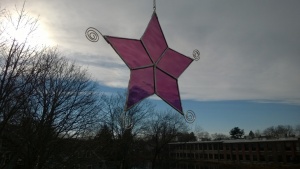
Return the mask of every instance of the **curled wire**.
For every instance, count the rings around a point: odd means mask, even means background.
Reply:
[[[184,114],[185,120],[186,122],[191,124],[192,123],[195,121],[196,117],[195,113],[191,110],[189,110]]]
[[[120,118],[122,124],[122,128],[123,126],[125,130],[130,129],[133,127],[133,120],[131,116],[130,118],[130,116],[125,113],[127,112],[123,112],[120,117]]]
[[[132,128],[133,126],[133,122],[131,117],[126,116],[126,118],[125,116],[123,120],[125,129],[128,130]]]
[[[90,41],[93,42],[97,42],[99,39],[99,34],[102,36],[101,32],[96,29],[97,28],[90,27],[86,30],[85,34],[86,38]]]
[[[200,51],[196,49],[193,51],[193,56],[196,61],[200,60]]]

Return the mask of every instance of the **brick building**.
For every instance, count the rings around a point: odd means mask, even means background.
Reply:
[[[171,159],[182,160],[208,161],[241,162],[273,163],[277,162],[290,163],[300,163],[300,138],[283,138],[285,139],[263,140],[241,140],[243,139],[237,140],[209,141],[185,142],[169,143],[169,156]]]

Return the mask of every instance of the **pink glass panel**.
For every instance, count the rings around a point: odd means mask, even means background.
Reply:
[[[146,30],[144,34],[141,39],[150,55],[150,56],[155,63],[156,63],[167,47],[167,43],[164,36],[162,31],[156,14],[154,13]]]
[[[160,70],[158,69],[156,69],[156,94],[160,97],[170,105],[178,111],[183,114],[182,112],[182,108],[180,98],[179,91],[178,87],[177,80],[166,74]]]
[[[131,72],[130,80],[128,89],[129,91],[128,92],[127,109],[129,109],[137,103],[146,98],[154,94],[154,78],[153,67],[148,67],[150,68],[145,68],[141,69],[133,70]]]
[[[140,40],[129,39],[119,38],[107,36],[105,38],[111,45],[122,59],[123,59],[126,64],[130,69],[134,69],[145,66],[153,64],[147,53]]]
[[[181,54],[171,49],[167,49],[167,50],[162,57],[157,66],[164,71],[168,73],[177,79],[183,72],[191,63],[194,60]]]

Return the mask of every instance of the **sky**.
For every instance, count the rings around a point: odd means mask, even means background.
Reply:
[[[201,59],[192,63],[178,79],[179,87],[184,111],[192,110],[196,116],[196,121],[190,127],[200,126],[206,131],[213,133],[223,133],[228,134],[233,127],[244,129],[246,134],[251,130],[264,129],[271,126],[282,125],[295,125],[300,124],[300,12],[300,0],[225,0],[190,0],[186,1],[178,0],[157,0],[156,12],[169,47],[191,58],[194,49],[199,49]],[[148,0],[34,0],[26,0],[25,9],[30,17],[39,17],[39,35],[35,42],[41,45],[57,46],[61,53],[86,68],[94,80],[98,81],[102,91],[110,93],[126,91],[129,79],[130,71],[108,43],[101,37],[97,43],[89,42],[85,36],[85,30],[89,27],[97,28],[102,34],[136,39],[140,39],[146,28],[153,12],[153,1]],[[0,7],[14,11],[15,7],[20,9],[24,0],[0,0]],[[154,95],[151,99],[159,109],[170,109],[172,108]]]

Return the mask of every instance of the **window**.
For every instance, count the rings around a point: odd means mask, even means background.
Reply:
[[[232,151],[236,151],[238,148],[237,149],[237,144],[233,144],[232,147]]]
[[[243,160],[243,155],[239,155],[239,160]]]
[[[277,146],[277,151],[282,151],[283,149],[283,145],[279,143],[278,142],[276,148]]]
[[[260,155],[259,158],[260,161],[265,161],[265,159],[264,155]]]
[[[203,145],[201,143],[199,146],[199,150],[203,150]]]
[[[222,150],[223,150],[223,144],[219,144],[219,149]]]
[[[257,161],[257,156],[255,155],[253,155],[253,161]]]
[[[286,158],[287,162],[292,162],[293,161],[293,157],[290,155],[286,155]]]
[[[259,149],[260,151],[264,151],[265,144],[264,143],[260,143],[259,145]]]
[[[249,151],[249,144],[245,144],[244,143],[245,151]]]
[[[171,153],[171,157],[173,158],[177,156],[176,155],[175,153]]]
[[[286,151],[291,151],[291,143],[285,143],[285,147]]]
[[[273,156],[271,155],[268,156],[268,161],[271,162],[273,161]]]
[[[214,154],[214,159],[219,159],[219,155],[218,154]]]
[[[209,150],[212,150],[212,145],[210,143],[208,147],[209,147]]]
[[[272,151],[272,144],[270,142],[267,146],[268,151]]]
[[[232,160],[235,161],[236,159],[236,155],[234,155],[236,154],[232,155]]]
[[[256,151],[256,144],[254,144],[256,143],[252,144],[252,151]]]
[[[238,144],[238,150],[241,151],[242,149],[242,144]]]
[[[215,149],[213,150],[218,150],[218,145],[216,144],[214,144],[213,148]]]
[[[226,158],[228,159],[226,160],[230,160],[231,159],[230,154],[227,154]]]
[[[224,159],[224,155],[222,154],[220,154],[220,159]]]
[[[279,154],[277,162],[278,161],[279,162],[283,162],[283,158],[281,154],[280,156]]]

